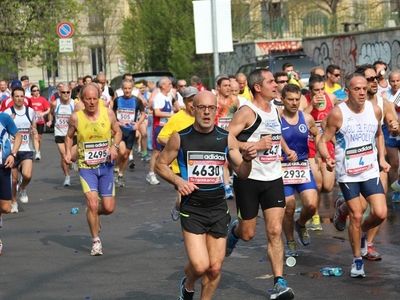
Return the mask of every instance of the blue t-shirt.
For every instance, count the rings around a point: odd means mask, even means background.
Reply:
[[[10,115],[2,112],[0,114],[0,143],[2,155],[2,157],[0,165],[4,165],[4,162],[11,153],[11,144],[9,139],[9,135],[14,135],[18,133],[18,129]]]

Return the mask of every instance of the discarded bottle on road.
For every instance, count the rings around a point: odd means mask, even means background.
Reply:
[[[341,276],[342,274],[342,269],[337,267],[335,268],[327,267],[323,267],[325,268],[320,269],[320,272],[325,276]]]
[[[71,214],[77,214],[79,212],[79,208],[77,207],[73,207],[71,210]]]

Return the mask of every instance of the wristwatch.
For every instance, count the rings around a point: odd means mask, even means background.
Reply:
[[[117,149],[119,149],[119,145],[115,143],[112,145]]]
[[[18,153],[10,153],[10,155],[14,157],[15,159],[17,154]]]

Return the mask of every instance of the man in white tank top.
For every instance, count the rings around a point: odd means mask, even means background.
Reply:
[[[70,118],[75,109],[75,104],[74,100],[70,98],[71,93],[70,89],[67,85],[63,85],[60,89],[60,97],[51,103],[51,110],[49,116],[49,120],[47,123],[48,128],[52,125],[53,119],[55,120],[54,129],[55,141],[57,145],[60,155],[61,159],[61,165],[65,178],[62,186],[70,186],[70,182],[69,165],[67,165],[63,159],[65,155],[65,136],[67,135],[69,118]],[[75,137],[73,142],[72,153],[72,161],[76,162],[77,154],[77,142]]]
[[[339,104],[328,114],[325,129],[318,143],[318,149],[322,158],[326,159],[328,170],[336,169],[336,177],[344,197],[350,218],[349,231],[349,238],[354,257],[350,273],[353,278],[365,278],[364,266],[361,251],[362,237],[365,243],[365,233],[383,222],[387,214],[386,200],[383,188],[379,176],[379,164],[385,172],[389,172],[390,166],[385,160],[384,140],[381,125],[382,111],[378,106],[367,100],[367,80],[360,73],[352,73],[346,77],[345,90],[348,95],[348,101]],[[326,145],[335,136],[336,140],[335,149],[335,161],[330,157]],[[366,209],[366,204],[359,194],[364,196],[371,208],[370,214],[363,222],[361,217]],[[341,203],[337,203],[339,211]]]
[[[277,85],[272,73],[265,69],[257,69],[248,76],[248,85],[254,97],[253,102],[248,101],[237,111],[227,129],[232,134],[237,137],[241,149],[253,144],[258,153],[252,164],[252,169],[248,179],[244,180],[235,176],[233,183],[238,214],[238,219],[231,222],[228,231],[228,236],[226,256],[230,256],[236,244],[240,240],[249,241],[254,237],[259,208],[261,206],[263,213],[268,240],[267,248],[274,278],[274,285],[270,299],[294,299],[294,291],[286,285],[286,281],[283,277],[283,262],[284,250],[282,238],[282,224],[285,211],[285,197],[282,177],[281,154],[281,148],[292,162],[297,160],[297,153],[289,149],[281,136],[281,109],[274,105],[273,101],[277,96]],[[300,230],[305,238],[307,234],[307,229],[303,225]]]
[[[399,134],[398,130],[400,129],[397,119],[397,115],[393,105],[379,95],[378,79],[379,77],[373,65],[366,64],[358,67],[355,72],[364,76],[367,81],[367,99],[379,107],[382,111],[382,117],[380,121],[381,125],[385,124],[387,131],[388,137],[385,136],[385,139],[395,137]],[[374,261],[382,259],[379,253],[374,250],[373,241],[378,231],[379,227],[378,225],[367,232],[367,244],[362,247],[362,252],[361,254],[363,258]],[[341,231],[345,229],[347,215],[348,213],[346,204],[341,205],[337,202],[335,206],[338,207],[340,206],[340,210],[336,210],[333,221],[336,228]],[[388,174],[384,170],[380,170],[380,178],[385,194],[387,193],[388,179]],[[336,200],[339,201],[343,201],[343,197]]]

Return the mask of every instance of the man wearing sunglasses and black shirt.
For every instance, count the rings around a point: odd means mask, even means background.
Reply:
[[[338,83],[340,79],[341,74],[340,69],[340,67],[336,65],[329,65],[327,66],[325,74],[326,72],[325,91],[327,93],[333,93],[336,91],[341,89],[341,85],[339,84]]]
[[[63,186],[70,186],[69,165],[67,165],[63,159],[65,155],[65,137],[67,133],[68,129],[68,123],[71,116],[75,109],[75,101],[71,97],[71,92],[69,86],[63,85],[60,89],[60,98],[58,98],[53,102],[51,104],[51,108],[47,124],[50,128],[54,118],[55,121],[54,128],[55,141],[58,147],[60,153],[61,159],[61,166],[65,176]],[[72,157],[72,161],[75,161],[77,157],[77,140],[75,135],[73,142],[73,146],[71,151]]]

